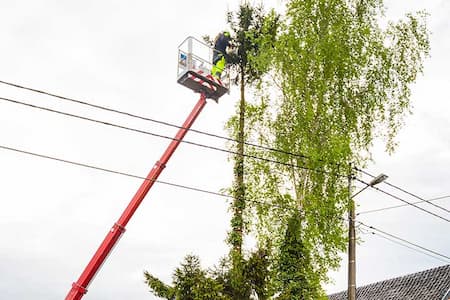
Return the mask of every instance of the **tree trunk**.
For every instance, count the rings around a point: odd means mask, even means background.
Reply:
[[[239,116],[239,122],[237,136],[238,143],[237,146],[237,154],[235,160],[234,175],[235,179],[234,194],[232,225],[232,234],[231,243],[233,256],[240,259],[242,255],[243,232],[244,226],[243,213],[245,206],[245,195],[244,172],[244,129],[245,121],[244,123],[245,111],[245,88],[244,71],[242,67],[240,73],[240,93]]]

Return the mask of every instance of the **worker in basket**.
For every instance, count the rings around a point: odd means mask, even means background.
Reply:
[[[211,75],[215,78],[220,80],[222,72],[225,68],[226,62],[226,58],[225,58],[227,47],[230,46],[231,37],[228,31],[223,32],[219,33],[214,42],[213,58],[212,65]]]

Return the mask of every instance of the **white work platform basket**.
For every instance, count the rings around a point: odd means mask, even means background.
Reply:
[[[178,48],[178,63],[177,82],[191,89],[196,92],[205,94],[207,98],[213,99],[217,101],[222,95],[229,92],[230,82],[230,76],[227,67],[223,70],[220,79],[216,78],[211,75],[213,51],[215,51],[213,48],[193,37],[188,37],[182,42]]]

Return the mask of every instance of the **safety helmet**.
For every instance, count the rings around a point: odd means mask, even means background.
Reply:
[[[228,31],[224,31],[223,34],[225,37],[230,37],[230,33]]]

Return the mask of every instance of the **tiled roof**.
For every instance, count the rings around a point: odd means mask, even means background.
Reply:
[[[435,268],[379,282],[357,288],[357,300],[417,300],[421,299],[432,300],[450,300],[449,290],[450,288],[450,264]],[[347,291],[327,296],[332,300],[344,300],[348,299],[347,295]]]

